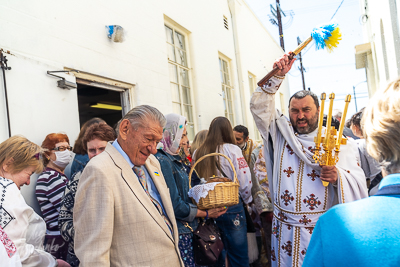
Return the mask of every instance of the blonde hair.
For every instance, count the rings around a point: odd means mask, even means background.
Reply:
[[[400,172],[400,79],[398,79],[389,84],[385,90],[376,92],[363,114],[362,121],[361,123],[363,128],[367,144],[367,150],[370,155],[378,161],[388,174]]]
[[[200,147],[203,143],[206,138],[208,131],[209,130],[200,130],[196,135],[191,145],[190,150],[190,154],[193,155],[194,151]]]
[[[13,174],[20,172],[24,169],[31,166],[35,166],[35,172],[40,173],[44,167],[43,162],[39,156],[39,155],[43,153],[43,149],[39,146],[22,136],[17,135],[9,138],[0,144],[0,166],[2,166],[9,161],[8,160],[12,159],[12,162],[10,166],[10,172]]]

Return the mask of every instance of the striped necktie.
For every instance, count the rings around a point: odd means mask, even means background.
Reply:
[[[138,167],[134,166],[133,169],[134,172],[137,176],[144,190],[161,215],[162,216],[170,231],[173,236],[173,228],[171,223],[166,215],[165,215],[161,206],[157,200],[151,196],[148,190],[145,173],[142,167]]]

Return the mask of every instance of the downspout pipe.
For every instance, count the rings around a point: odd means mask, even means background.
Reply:
[[[8,61],[4,55],[2,50],[0,50],[0,64],[2,71],[3,75],[4,89],[5,96],[6,112],[7,117],[8,129],[9,137],[11,137],[11,129],[9,111],[8,99],[6,82],[5,70],[12,70],[10,69],[12,68],[7,66],[7,61]]]
[[[242,67],[239,49],[238,37],[237,28],[237,24],[235,12],[235,1],[237,0],[228,0],[228,4],[232,22],[232,28],[234,44],[235,55],[236,63],[238,78],[238,83],[240,99],[241,108],[242,122],[243,125],[248,125],[247,118],[246,109],[247,111],[245,100],[243,84],[244,79],[243,78]],[[235,124],[238,124],[237,120]]]

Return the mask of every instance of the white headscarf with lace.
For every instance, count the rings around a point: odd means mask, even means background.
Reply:
[[[163,145],[162,149],[166,152],[171,155],[178,155],[179,151],[178,150],[183,133],[184,128],[185,126],[186,118],[183,116],[177,114],[171,113],[172,114],[167,114],[165,117],[167,121],[166,125],[163,130],[163,140],[162,138],[161,142]]]

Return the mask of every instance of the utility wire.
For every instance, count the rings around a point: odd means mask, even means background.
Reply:
[[[344,0],[342,0],[342,1],[337,9],[333,15],[331,19],[332,20],[334,16],[335,16],[342,4],[343,4]]]

